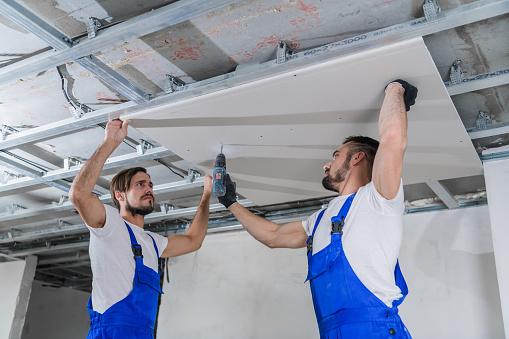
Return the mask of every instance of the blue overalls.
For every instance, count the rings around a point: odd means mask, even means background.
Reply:
[[[156,318],[159,294],[163,293],[160,287],[160,268],[157,273],[152,269],[144,265],[141,245],[139,245],[129,225],[125,223],[128,230],[136,265],[132,291],[127,296],[110,307],[102,314],[93,310],[92,301],[91,297],[88,303],[88,309],[90,317],[90,323],[91,327],[88,334],[87,339],[120,339],[133,338],[138,339],[153,338],[154,326]],[[159,255],[155,241],[151,236],[158,259]]]
[[[312,245],[314,233],[326,209],[319,214],[312,233],[308,238],[308,274],[307,278],[310,282],[311,291],[321,339],[354,339],[403,338],[407,339],[411,337],[398,314],[398,307],[408,293],[408,288],[399,267],[399,262],[395,268],[395,283],[401,290],[403,297],[398,300],[393,301],[391,309],[363,285],[351,267],[343,251],[342,238],[344,221],[356,194],[352,194],[345,202],[336,217],[331,218],[332,228],[330,245],[312,256]]]

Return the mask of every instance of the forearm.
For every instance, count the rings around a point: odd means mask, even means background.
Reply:
[[[196,250],[200,248],[208,229],[209,214],[210,196],[211,196],[210,192],[204,192],[200,202],[195,216],[189,228],[185,234],[190,237],[192,241],[192,250]]]
[[[96,183],[99,177],[103,167],[107,159],[111,155],[118,145],[110,141],[104,140],[99,146],[92,156],[89,158],[80,170],[74,180],[69,193],[71,200],[77,200],[80,196],[92,194]]]
[[[395,83],[388,86],[383,104],[380,112],[379,121],[379,125],[380,145],[387,144],[403,151],[406,147],[407,139],[407,115],[404,102],[403,95],[404,90],[399,84]]]
[[[251,212],[238,203],[234,203],[228,208],[249,234],[262,243],[267,246],[271,248],[278,247],[276,233],[280,226],[256,215]]]

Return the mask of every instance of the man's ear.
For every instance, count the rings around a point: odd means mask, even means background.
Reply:
[[[364,158],[365,160],[365,153],[361,151],[361,152],[356,153],[352,158],[352,164],[353,166],[359,164]]]
[[[125,201],[125,193],[119,191],[115,191],[115,198],[119,201]]]

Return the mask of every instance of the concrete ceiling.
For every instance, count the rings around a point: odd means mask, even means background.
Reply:
[[[143,1],[85,0],[67,1],[7,0],[0,5],[0,33],[4,39],[0,49],[0,120],[4,137],[0,144],[0,259],[9,260],[31,254],[39,255],[38,279],[59,286],[70,286],[86,290],[90,289],[90,270],[87,257],[88,233],[66,197],[66,192],[81,162],[86,161],[102,139],[104,123],[110,118],[153,111],[223,89],[230,89],[281,73],[292,71],[421,36],[445,85],[463,125],[471,139],[471,149],[477,151],[509,144],[509,113],[507,106],[509,95],[509,0],[471,1],[439,0],[441,11],[436,19],[424,19],[423,1],[352,1],[296,0],[223,1]],[[115,151],[96,188],[96,193],[107,203],[109,179],[120,169],[139,162],[148,168],[158,189],[156,198],[163,208],[147,220],[147,227],[164,234],[180,233],[193,216],[201,191],[201,178],[193,176],[194,171],[203,175],[202,169],[178,156],[177,148],[163,147],[140,130],[130,127],[128,140]],[[486,202],[483,175],[455,177],[433,183],[419,182],[404,186],[409,212],[434,208],[462,206]],[[253,211],[274,218],[296,218],[328,200],[331,195],[324,190],[321,198],[279,201],[277,205],[256,206],[244,199]],[[222,227],[232,222],[231,216],[213,201],[211,227]],[[285,62],[274,66],[279,41],[287,42],[295,54]],[[178,77],[188,86],[171,93],[164,92],[167,75]],[[460,59],[461,84],[451,84],[451,65]],[[92,16],[101,24],[95,38],[87,37],[87,23]],[[142,139],[154,146],[141,156],[135,151]],[[480,111],[485,112],[487,128],[478,131],[477,120]],[[429,138],[437,138],[440,128],[429,127]],[[70,168],[64,168],[64,159],[71,159]],[[302,91],[319,84],[307,83]],[[367,82],[372,74],[362,74]]]

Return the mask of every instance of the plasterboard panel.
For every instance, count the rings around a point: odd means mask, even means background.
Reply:
[[[320,186],[323,175],[322,166],[329,161],[333,152],[348,135],[365,135],[378,138],[378,117],[386,84],[396,78],[405,79],[419,88],[417,103],[409,113],[408,145],[405,160],[403,179],[406,184],[468,176],[482,173],[482,166],[422,39],[418,38],[339,59],[183,101],[133,115],[133,126],[210,174],[221,143],[227,159],[227,169],[237,183],[238,192],[259,205],[313,198],[331,195]]]

